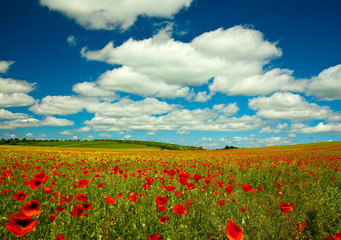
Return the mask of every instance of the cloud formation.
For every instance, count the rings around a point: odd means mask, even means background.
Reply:
[[[286,119],[300,121],[304,120],[317,119],[328,119],[332,121],[340,120],[340,114],[332,111],[328,106],[320,106],[314,103],[308,103],[303,97],[298,94],[294,94],[289,92],[277,92],[272,95],[268,97],[261,96],[256,98],[250,99],[248,104],[249,108],[257,111],[256,115],[259,117],[269,119]]]
[[[82,26],[88,29],[100,29],[111,30],[120,28],[124,30],[132,26],[139,16],[171,18],[182,9],[190,6],[193,0],[165,0],[161,1],[157,0],[141,0],[137,1],[133,0],[102,0],[98,1],[88,0],[40,0],[40,4],[47,7],[51,10],[58,11],[73,19]]]
[[[183,97],[191,98],[191,87],[201,86],[207,84],[212,93],[200,92],[196,95],[194,100],[200,102],[210,99],[215,92],[219,92],[229,95],[242,95],[247,96],[266,95],[278,91],[293,91],[300,92],[304,90],[306,84],[305,80],[295,80],[290,70],[277,68],[266,71],[263,68],[270,60],[281,56],[282,52],[275,44],[265,40],[261,32],[241,26],[236,26],[228,29],[220,28],[214,31],[204,33],[187,43],[175,40],[171,36],[172,32],[169,27],[161,30],[151,38],[140,40],[129,39],[120,46],[114,46],[114,42],[109,42],[103,49],[94,51],[83,48],[81,52],[82,56],[89,60],[103,61],[116,66],[120,65],[123,67],[117,67],[110,71],[103,73],[97,81],[98,86],[109,90],[126,92],[143,96],[170,98]]]
[[[8,70],[10,66],[11,65],[15,62],[13,61],[0,61],[0,73],[6,73]]]

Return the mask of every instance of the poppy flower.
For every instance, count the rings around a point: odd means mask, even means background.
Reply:
[[[19,193],[15,193],[13,196],[13,200],[14,199],[17,201],[22,201],[26,199],[27,195],[27,193],[21,192],[17,192]]]
[[[280,202],[280,209],[283,213],[287,214],[293,210],[294,204],[292,203],[289,204],[284,202],[282,202],[284,203]]]
[[[5,224],[6,228],[16,236],[19,237],[21,237],[28,232],[33,230],[37,224],[37,220],[27,216],[23,213],[16,213],[15,215],[10,217],[10,221],[9,222]]]
[[[323,239],[324,240],[334,240],[331,234],[330,233],[328,237]]]
[[[162,240],[162,236],[158,235],[157,233],[154,233],[150,236],[151,237],[146,240]]]
[[[52,192],[54,190],[52,188],[48,187],[47,188],[43,188],[44,193],[48,194]]]
[[[76,197],[76,201],[81,202],[86,202],[88,199],[87,195],[86,195],[82,193],[78,193]]]
[[[58,206],[55,210],[57,212],[61,212],[65,210],[62,206]]]
[[[166,211],[166,207],[162,205],[158,205],[157,209],[161,212],[162,212]]]
[[[31,201],[26,202],[22,209],[22,211],[26,216],[31,217],[34,215],[36,215],[40,213],[40,205],[39,201],[35,200],[31,200]]]
[[[66,237],[62,235],[57,235],[55,239],[56,240],[66,240]]]
[[[170,220],[170,217],[166,216],[164,216],[160,218],[159,222],[162,224],[164,224],[166,220]]]
[[[301,222],[301,223],[297,225],[297,230],[299,231],[303,231],[304,229],[307,225],[307,223],[305,222]]]
[[[52,213],[50,215],[50,219],[49,219],[52,223],[56,218],[56,214]]]
[[[74,216],[79,217],[86,214],[84,213],[85,209],[85,208],[78,206],[74,206],[74,208],[72,212],[71,211],[71,216]]]
[[[87,203],[83,202],[82,204],[82,208],[83,207],[87,210],[91,210],[92,206],[92,204],[91,203]]]
[[[225,199],[224,199],[220,201],[219,200],[218,205],[222,206],[225,205]]]
[[[174,190],[175,188],[176,187],[172,185],[170,186],[165,186],[165,189],[168,191],[166,192],[170,192]]]
[[[30,188],[33,189],[39,188],[42,184],[43,183],[41,179],[39,178],[35,178],[31,180],[30,180],[28,185],[29,185]]]
[[[341,232],[339,232],[335,235],[334,240],[341,240]]]
[[[188,212],[185,206],[184,206],[180,204],[176,204],[173,208],[173,212],[178,215],[184,215]]]
[[[230,194],[233,190],[233,188],[231,186],[227,185],[226,184],[225,191],[226,192]]]
[[[249,184],[244,184],[243,183],[242,188],[245,192],[250,192],[254,190],[252,186]]]
[[[89,183],[89,180],[83,179],[81,179],[78,183],[78,188],[86,188]]]
[[[116,199],[112,197],[108,196],[105,198],[105,200],[106,202],[112,204],[116,203]]]
[[[44,170],[39,173],[32,176],[35,178],[38,178],[42,180],[42,184],[43,182],[45,184],[48,178],[48,176],[46,175]]]
[[[233,220],[228,220],[228,223],[226,229],[226,234],[228,239],[231,240],[242,240],[243,238],[243,232],[241,228],[237,225],[235,224]]]
[[[166,205],[167,203],[168,198],[166,197],[157,196],[155,202],[159,205]]]

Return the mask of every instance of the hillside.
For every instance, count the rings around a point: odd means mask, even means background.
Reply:
[[[64,141],[58,140],[42,140],[10,139],[8,140],[0,140],[0,145],[8,145],[31,146],[35,146],[58,147],[83,148],[100,149],[156,149],[179,150],[200,150],[203,148],[199,147],[187,146],[183,146],[175,144],[156,142],[147,141],[127,140],[95,140],[89,141],[85,140],[79,141],[81,140],[68,140]]]

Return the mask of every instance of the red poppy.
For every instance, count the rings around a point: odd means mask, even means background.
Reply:
[[[43,188],[44,193],[48,194],[52,192],[54,190],[52,188],[48,187],[47,188]]]
[[[339,232],[335,235],[334,240],[341,240],[341,232]]]
[[[307,225],[307,223],[305,222],[301,222],[301,223],[297,225],[297,230],[299,231],[303,231],[304,229]]]
[[[176,204],[173,208],[173,212],[178,215],[184,215],[188,212],[187,211],[186,207],[180,204]]]
[[[218,205],[222,206],[225,205],[225,199],[224,199],[220,201],[219,200]]]
[[[158,235],[157,233],[154,233],[150,236],[151,237],[146,240],[162,240],[162,236]]]
[[[39,178],[35,178],[29,181],[29,186],[31,189],[35,189],[40,187],[42,184],[43,183],[41,179]]]
[[[292,203],[288,203],[290,204],[283,202],[284,203],[280,202],[280,209],[283,213],[287,214],[293,210],[294,204]]]
[[[244,184],[243,183],[242,188],[245,192],[250,192],[254,190],[252,186],[249,184]]]
[[[85,212],[85,208],[78,206],[74,206],[74,208],[72,212],[71,213],[72,216],[81,217],[79,216],[85,215],[84,210]]]
[[[66,237],[62,235],[57,235],[55,239],[56,240],[66,240]]]
[[[40,213],[40,205],[39,201],[35,200],[31,200],[31,201],[26,202],[22,209],[22,211],[26,216],[31,217],[34,215],[36,215]]]
[[[86,202],[88,199],[87,195],[86,195],[82,193],[78,193],[76,197],[76,201],[81,202]]]
[[[55,210],[55,211],[60,212],[64,211],[65,210],[62,206],[58,206]]]
[[[116,199],[112,197],[108,196],[105,198],[105,200],[106,202],[112,204],[116,203]]]
[[[23,213],[16,213],[15,215],[10,217],[10,219],[9,223],[6,223],[5,225],[8,230],[18,237],[23,237],[24,234],[28,232],[33,230],[37,224],[37,220],[27,216]]]
[[[170,217],[166,216],[164,216],[160,218],[159,222],[162,224],[164,224],[166,220],[170,220]]]
[[[168,198],[166,197],[157,196],[155,202],[159,205],[166,205],[167,203]]]
[[[51,212],[50,219],[49,219],[52,223],[56,218],[56,214],[52,213]]]
[[[226,234],[229,240],[242,240],[243,238],[243,232],[241,228],[237,225],[235,224],[233,220],[228,220],[228,223],[226,229]]]
[[[157,209],[161,212],[162,212],[166,211],[166,207],[162,205],[158,205]]]
[[[174,195],[181,196],[181,192],[179,191],[175,191],[174,193],[176,194]]]
[[[89,183],[89,180],[83,179],[81,179],[78,184],[78,188],[86,188]]]
[[[26,199],[27,195],[27,193],[21,192],[17,192],[19,193],[15,193],[13,196],[13,200],[14,199],[17,201],[22,201]]]
[[[165,189],[168,191],[166,192],[170,192],[174,190],[175,188],[176,187],[172,185],[170,186],[165,186]]]
[[[329,237],[322,239],[325,240],[334,240],[331,234],[328,236]]]
[[[194,189],[197,187],[192,183],[187,183],[186,185],[189,191],[190,190]]]
[[[92,206],[92,204],[91,203],[87,203],[83,202],[82,204],[82,208],[83,207],[87,210],[91,210]]]
[[[233,188],[231,186],[227,185],[226,184],[225,191],[226,192],[230,194],[233,190]]]
[[[43,182],[45,184],[48,178],[48,176],[46,175],[44,170],[39,173],[32,176],[35,178],[38,178],[42,180],[42,184]]]
[[[186,201],[186,206],[189,207],[191,206],[193,202],[189,200]]]

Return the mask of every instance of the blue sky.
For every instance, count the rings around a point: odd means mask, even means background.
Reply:
[[[341,18],[339,12],[341,5],[340,1],[243,1],[165,0],[160,4],[161,0],[103,0],[99,1],[85,0],[13,0],[0,3],[0,138],[55,139],[133,139],[170,142],[213,149],[231,145],[242,147],[250,147],[341,140],[341,45]]]

